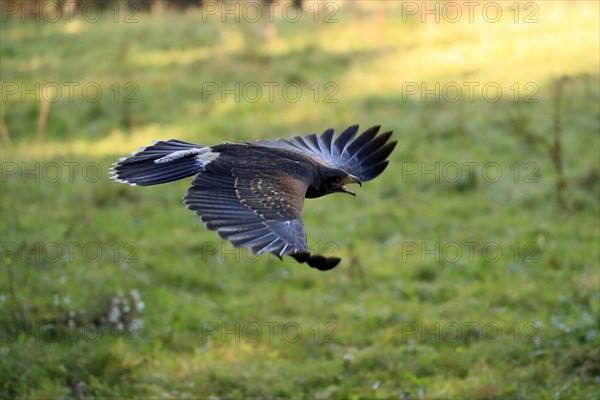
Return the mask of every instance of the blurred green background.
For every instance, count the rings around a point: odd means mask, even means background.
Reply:
[[[0,395],[4,398],[240,398],[244,397],[373,398],[597,399],[600,391],[599,314],[599,217],[600,175],[599,6],[596,1],[480,2],[308,1],[292,3],[282,0],[275,4],[216,2],[187,6],[186,2],[78,2],[2,2],[0,131],[2,140],[0,309],[2,325]],[[298,264],[236,250],[209,231],[180,203],[189,181],[144,188],[111,183],[107,171],[113,162],[155,139],[175,138],[203,144],[283,137],[334,128],[339,131],[354,123],[392,130],[399,143],[383,176],[358,188],[358,197],[335,195],[306,202],[304,220],[312,247],[343,258],[339,267],[325,274]]]

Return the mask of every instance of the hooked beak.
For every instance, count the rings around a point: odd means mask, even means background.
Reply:
[[[353,175],[349,174],[349,175],[344,182],[344,184],[348,184],[355,183],[359,184],[359,186],[363,186],[361,180],[357,177]],[[353,196],[356,196],[355,192],[346,187],[347,186],[342,185],[341,188],[342,191],[349,194]]]

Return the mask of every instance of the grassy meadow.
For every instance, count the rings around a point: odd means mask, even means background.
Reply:
[[[437,24],[431,14],[424,21],[400,2],[363,1],[356,4],[306,1],[301,20],[282,17],[283,4],[273,9],[274,23],[256,21],[248,8],[237,23],[234,16],[197,10],[124,13],[107,10],[97,22],[78,15],[55,22],[4,16],[0,28],[1,133],[2,139],[0,310],[1,314],[0,393],[1,398],[202,398],[597,399],[600,393],[600,182],[599,4],[594,1],[498,2],[503,16],[491,22],[477,7],[470,22],[466,10],[458,21],[448,9]],[[112,163],[156,139],[174,138],[203,144],[273,138],[344,128],[358,122],[362,129],[379,123],[399,141],[386,172],[356,190],[358,197],[335,195],[305,202],[304,221],[312,248],[343,259],[339,266],[328,272],[234,248],[209,230],[180,202],[190,180],[143,188],[112,183],[107,172]]]

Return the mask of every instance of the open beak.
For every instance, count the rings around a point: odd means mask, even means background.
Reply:
[[[341,186],[341,190],[344,192],[349,194],[353,196],[356,196],[355,192],[351,190],[345,186]]]
[[[361,180],[357,177],[353,175],[349,175],[345,183],[347,184],[356,183],[360,185],[358,186],[362,186]],[[351,190],[345,186],[341,186],[342,191],[351,195],[356,196],[355,192]]]

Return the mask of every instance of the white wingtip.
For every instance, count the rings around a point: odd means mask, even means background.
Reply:
[[[130,184],[130,182],[126,181],[128,180],[120,179],[115,175],[116,176],[112,176],[109,178],[115,182],[119,183]]]

